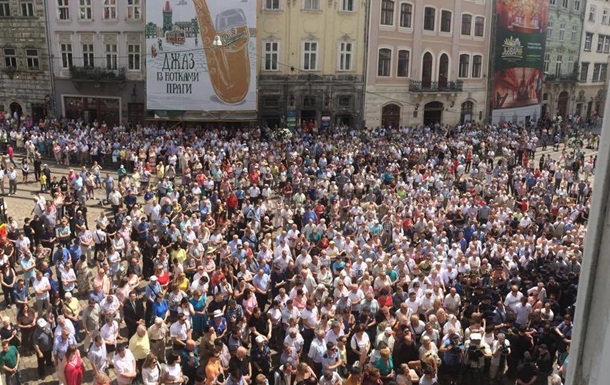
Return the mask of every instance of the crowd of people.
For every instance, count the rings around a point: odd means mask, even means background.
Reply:
[[[458,126],[357,130],[340,126],[328,131],[299,130],[290,136],[272,135],[267,129],[129,128],[56,120],[37,123],[5,121],[0,133],[3,170],[14,169],[20,155],[25,184],[30,163],[40,187],[30,218],[8,217],[2,244],[0,281],[7,309],[15,305],[16,318],[2,318],[0,364],[9,385],[20,384],[21,355],[37,354],[40,379],[54,372],[62,385],[82,384],[87,360],[91,364],[94,384],[109,384],[111,371],[119,385],[219,385],[380,385],[501,383],[508,379],[521,385],[560,383],[567,370],[575,300],[588,216],[595,159],[566,139],[572,122],[544,122],[537,126],[463,124]],[[542,156],[538,147],[558,141],[567,143]],[[51,173],[51,163],[72,167],[66,175]],[[104,206],[99,216],[87,214],[92,205]]]

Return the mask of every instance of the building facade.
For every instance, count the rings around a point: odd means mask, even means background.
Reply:
[[[366,8],[368,2],[360,0],[261,0],[259,4],[258,20],[260,64],[258,82],[258,112],[260,122],[271,127],[279,126],[290,127],[314,124],[323,128],[334,124],[346,124],[361,127],[364,86],[364,75]]]
[[[598,0],[588,0],[586,4],[581,45],[580,60],[578,72],[578,83],[576,92],[574,96],[575,109],[582,117],[589,118],[603,115],[608,79],[608,66],[610,50],[610,3]]]
[[[45,8],[43,0],[0,0],[0,48],[3,59],[0,69],[0,111],[10,112],[13,116],[17,115],[25,117],[29,116],[37,120],[46,116],[52,109],[51,83],[49,73],[49,59],[46,35]]]
[[[468,120],[479,121],[485,119],[487,107],[488,68],[491,25],[492,0],[378,0],[371,2],[366,79],[365,122],[368,127],[442,123],[453,124]]]
[[[585,0],[549,0],[549,17],[547,25],[547,40],[545,50],[544,64],[545,80],[543,84],[543,93],[542,116],[561,116],[565,118],[568,114],[582,114],[583,104],[576,102],[577,93],[580,47],[583,28],[583,20],[585,9]]]
[[[54,96],[56,113],[71,119],[83,119],[86,123],[131,124],[143,122],[145,114],[145,86],[144,55],[146,51],[144,43],[145,22],[143,12],[145,0],[47,0],[49,43],[52,56],[51,69],[54,80]]]

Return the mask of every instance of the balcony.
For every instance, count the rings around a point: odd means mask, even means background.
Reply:
[[[455,81],[442,82],[432,81],[425,82],[411,80],[409,86],[409,91],[414,92],[463,92],[463,81],[459,80]]]
[[[108,70],[104,68],[94,67],[74,67],[70,67],[70,77],[73,81],[78,82],[108,83],[119,82],[124,82],[126,77],[125,75],[126,71],[124,67],[122,67],[117,70]]]
[[[577,82],[578,80],[578,74],[574,73],[570,74],[563,74],[559,75],[549,74],[545,76],[545,82],[554,83],[562,83]]]

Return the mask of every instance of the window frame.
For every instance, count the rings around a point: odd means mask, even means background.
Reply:
[[[356,10],[356,0],[341,0],[341,12],[355,12]]]
[[[79,0],[79,20],[86,21],[92,21],[93,19],[93,11],[92,0]],[[84,15],[85,17],[82,16]]]
[[[109,71],[118,71],[118,44],[105,44],[105,69]]]
[[[445,33],[449,34],[453,32],[452,31],[453,11],[452,11],[448,9],[441,9],[440,15],[440,19],[439,32],[441,33]],[[443,27],[446,26],[444,23],[446,20],[444,16],[447,14],[449,14],[449,26],[448,30],[444,30]]]
[[[590,67],[590,63],[588,62],[581,62],[579,74],[579,81],[582,82],[587,82],[589,67]],[[584,73],[583,71],[584,69]]]
[[[102,7],[102,19],[105,21],[117,21],[118,19],[118,4],[117,0],[103,0]]]
[[[560,77],[562,74],[563,56],[562,54],[558,54],[556,57],[555,62],[556,65],[555,70],[555,75],[556,77]]]
[[[60,43],[60,51],[61,55],[62,69],[68,69],[72,67],[73,67],[74,63],[73,62],[73,56],[72,43]]]
[[[58,20],[65,21],[69,21],[70,19],[70,5],[69,0],[57,0],[56,4],[57,6],[57,16]]]
[[[274,72],[279,71],[279,56],[280,50],[279,52],[280,42],[278,41],[263,41],[263,70],[265,71]],[[276,50],[267,50],[267,44],[272,45],[270,46],[276,45]],[[270,68],[266,65],[270,62]],[[268,63],[268,56],[270,56],[270,59]]]
[[[410,76],[410,72],[411,66],[410,68],[411,60],[411,51],[408,49],[404,48],[400,48],[398,49],[397,60],[396,73],[396,77],[401,78],[409,78]],[[404,68],[401,72],[401,53],[406,53],[406,72]],[[403,61],[403,66],[404,64],[404,59]]]
[[[548,41],[552,40],[553,36],[553,30],[554,24],[552,20],[548,20],[547,23],[547,30],[546,34],[547,40]]]
[[[572,26],[571,37],[570,41],[573,43],[577,43],[578,39],[578,25],[575,24]]]
[[[26,48],[25,51],[27,69],[35,71],[40,70],[40,59],[39,50],[35,48]]]
[[[394,26],[395,12],[395,5],[397,3],[393,0],[381,0],[380,7],[381,7],[380,18],[380,25],[387,26]]]
[[[461,53],[459,54],[458,65],[458,78],[463,79],[468,79],[470,75],[470,57],[471,55],[467,53]],[[465,63],[463,63],[462,58],[466,58],[467,59]]]
[[[354,42],[350,41],[342,41],[338,43],[338,56],[337,71],[346,72],[353,71],[354,53]],[[349,47],[349,50],[344,48]],[[344,64],[347,62],[347,66]]]
[[[594,34],[592,33],[586,32],[585,36],[585,40],[583,50],[587,52],[590,52],[592,48],[592,42]]]
[[[3,47],[4,68],[10,68],[17,69],[17,52],[16,48],[10,47],[5,47],[4,49]]]
[[[594,5],[590,5],[589,11],[588,13],[587,20],[590,22],[595,22],[596,16],[596,6]]]
[[[544,61],[543,68],[545,73],[548,73],[550,65],[550,53],[545,53],[544,56]]]
[[[436,31],[436,8],[431,6],[426,6],[424,7],[423,18],[423,31],[433,32]],[[427,14],[428,9],[432,11],[431,18],[431,28],[427,28],[429,16],[431,16]]]
[[[387,78],[391,77],[392,73],[392,57],[393,52],[392,48],[386,47],[378,47],[377,64],[377,77]],[[384,51],[384,56],[386,51],[389,52],[389,57],[382,57],[382,51]],[[382,58],[383,60],[383,68],[382,65]]]
[[[304,0],[303,3],[303,10],[308,11],[320,11],[321,9],[320,0]]]
[[[142,1],[140,0],[127,0],[127,16],[126,16],[128,20],[141,20],[142,18]],[[133,2],[130,5],[129,2]]]
[[[565,39],[566,26],[565,22],[561,22],[560,25],[559,29],[559,33],[558,40],[562,43]]]
[[[471,78],[476,79],[482,78],[482,71],[483,55],[479,54],[474,54],[473,53],[472,58]],[[479,57],[479,62],[477,63],[475,59]],[[474,72],[476,71],[477,73]]]
[[[574,0],[574,10],[578,12],[580,12],[581,4],[581,0]]]
[[[94,68],[95,66],[95,51],[94,44],[88,43],[84,44],[82,44],[81,49],[82,47],[83,61],[83,67],[88,68]]]
[[[473,29],[473,36],[476,37],[484,37],[485,31],[485,17],[480,15],[476,15],[474,16]],[[480,25],[479,23],[480,20]],[[479,29],[480,26],[480,31]]]
[[[318,71],[319,61],[319,53],[320,49],[319,45],[319,41],[315,40],[304,40],[301,45],[302,51],[301,59],[302,71]],[[313,54],[314,68],[305,68],[305,64],[308,63],[309,67],[311,67],[312,56]],[[315,50],[311,50],[311,46],[313,43],[315,46]],[[309,49],[305,49],[307,45],[309,45]]]
[[[268,11],[277,11],[281,10],[280,5],[280,0],[264,0],[263,3],[263,10]],[[277,7],[274,6],[277,5]]]
[[[402,28],[412,29],[413,27],[413,12],[414,6],[412,3],[408,2],[401,2],[400,4],[399,19],[399,27]],[[409,12],[403,12],[403,6],[405,6],[409,8]],[[404,23],[409,25],[403,25],[403,21],[405,20],[408,19],[408,23]]]
[[[35,12],[34,1],[32,0],[21,0],[20,2],[20,6],[21,16],[24,17],[35,17]],[[28,10],[25,13],[24,10]]]
[[[461,16],[460,31],[460,35],[463,36],[472,36],[473,19],[473,15],[469,13],[462,13]]]
[[[11,15],[10,1],[8,0],[0,0],[0,17],[10,17]]]
[[[142,70],[142,48],[141,44],[127,44],[128,68],[126,68],[130,71],[138,72]]]

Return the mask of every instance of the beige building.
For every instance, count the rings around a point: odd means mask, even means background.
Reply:
[[[367,127],[442,123],[453,124],[466,120],[480,121],[487,118],[487,98],[489,51],[492,5],[491,0],[373,0],[371,4],[369,27],[368,55],[366,76],[365,123]]]
[[[333,124],[361,125],[364,88],[364,70],[366,18],[366,1],[358,0],[262,0],[259,7],[258,18],[260,64],[258,82],[258,101],[260,122],[271,127],[315,124],[323,127]]]

